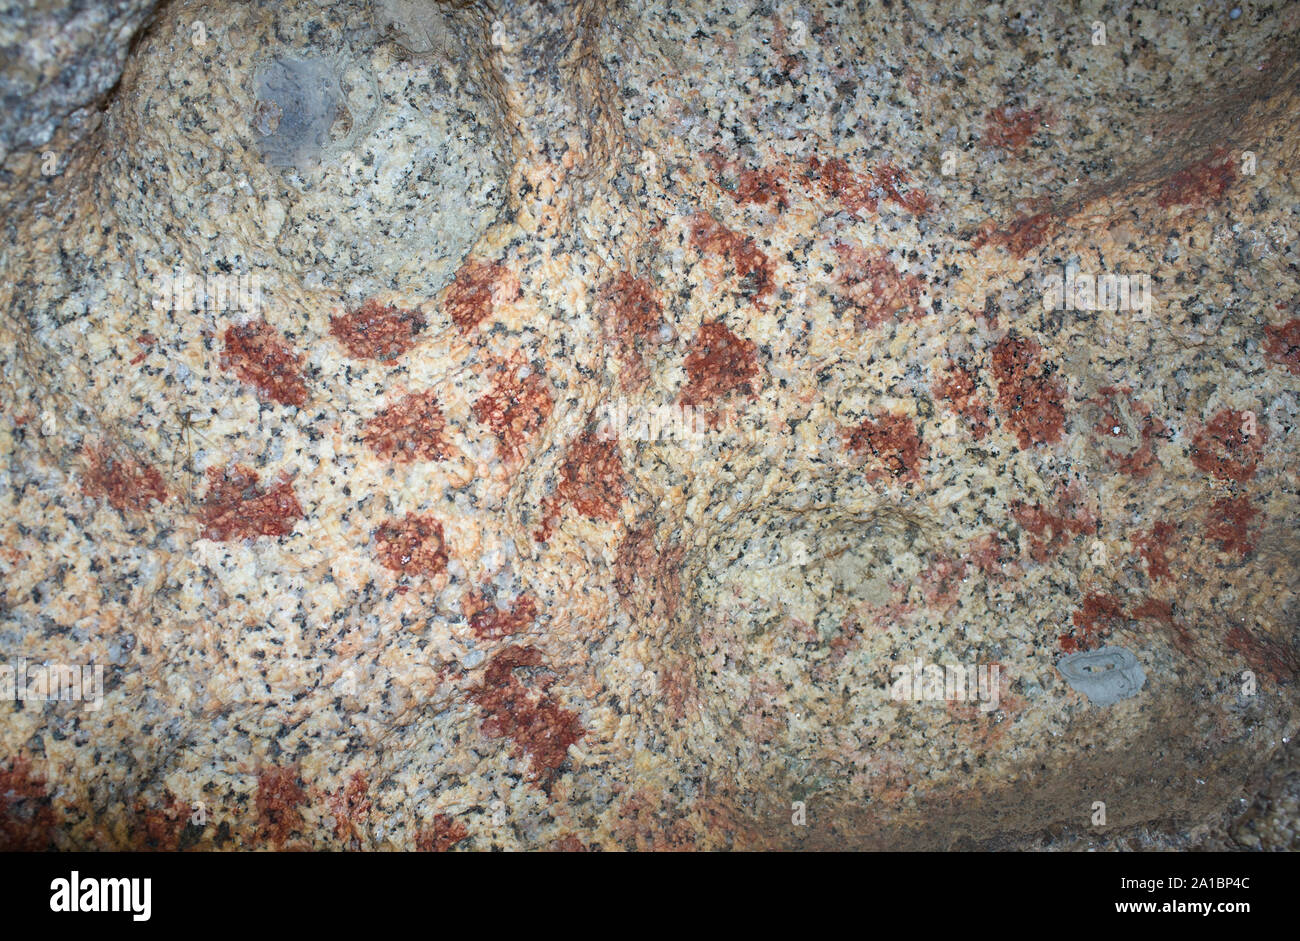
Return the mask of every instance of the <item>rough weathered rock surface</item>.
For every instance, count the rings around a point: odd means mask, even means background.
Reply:
[[[118,82],[133,39],[156,5],[156,0],[129,0],[46,2],[12,0],[0,6],[0,101],[4,109],[0,121],[0,165],[14,150],[41,147],[50,141],[59,125],[84,121],[84,110],[93,106]]]
[[[0,845],[112,848],[1039,848],[1293,845],[1300,573],[1296,479],[1300,374],[1299,13],[1281,6],[1235,18],[1173,3],[1107,20],[981,4],[677,3],[171,3],[133,43],[145,6],[115,6],[113,36],[74,42],[58,81],[21,66],[6,80],[37,91],[6,135],[4,242],[0,247],[0,662],[102,666],[103,702],[0,702]],[[1066,682],[1056,662],[1104,646],[1132,652],[1146,680],[1138,692],[1100,707]],[[19,45],[74,9],[7,20]],[[94,120],[77,124],[76,111],[111,86],[129,47],[122,79]],[[42,176],[31,147],[57,147],[57,172]],[[899,675],[917,663],[932,669],[904,693]]]

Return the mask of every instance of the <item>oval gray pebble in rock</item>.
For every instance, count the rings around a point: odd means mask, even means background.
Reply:
[[[1084,651],[1067,656],[1057,663],[1057,668],[1073,688],[1087,697],[1093,705],[1108,706],[1137,694],[1145,684],[1145,674],[1135,655],[1123,648],[1107,646],[1094,651]]]
[[[338,116],[340,94],[337,77],[332,67],[324,62],[283,58],[274,60],[259,77],[257,84],[257,112],[253,123],[263,152],[268,163],[276,167],[307,166],[317,161],[328,139],[330,128]]]

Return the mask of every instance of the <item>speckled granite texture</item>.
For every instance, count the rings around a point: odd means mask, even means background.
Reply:
[[[0,165],[12,152],[47,146],[60,128],[65,134],[56,146],[64,146],[93,120],[97,102],[117,83],[129,52],[131,40],[155,8],[157,0],[5,0],[0,5],[0,131]],[[0,174],[0,180],[9,175],[7,166]]]
[[[221,849],[1295,848],[1298,641],[1297,412],[1300,407],[1300,272],[1296,261],[1300,8],[1292,4],[1085,4],[1070,10],[961,3],[224,3],[172,0],[135,36],[91,60],[129,54],[120,82],[88,119],[42,131],[50,104],[5,131],[0,256],[0,662],[102,666],[103,703],[0,701],[0,847]],[[1133,652],[1146,682],[1108,706],[1089,702],[1055,668],[1064,655],[1106,647]],[[995,677],[978,697],[896,697],[897,671],[918,661]]]

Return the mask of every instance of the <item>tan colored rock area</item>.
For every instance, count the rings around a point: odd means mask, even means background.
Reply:
[[[173,3],[155,9],[100,112],[6,158],[0,273],[0,666],[103,677],[98,701],[0,701],[0,847],[461,849],[1295,847],[1298,634],[1297,417],[1300,407],[1299,11],[1285,4],[1236,16],[1173,2],[1100,22],[1088,14],[964,3],[448,3]],[[1103,707],[1068,684],[1057,663],[1108,647],[1132,652],[1146,678],[1139,692]],[[945,666],[992,682],[944,689]],[[914,697],[897,682],[918,661],[924,669]]]

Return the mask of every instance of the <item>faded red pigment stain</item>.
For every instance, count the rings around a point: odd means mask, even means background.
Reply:
[[[783,175],[776,170],[765,168],[736,170],[737,161],[728,161],[717,151],[704,156],[714,170],[714,182],[739,205],[757,205],[770,206],[780,213],[789,206],[788,194],[783,184]]]
[[[1018,217],[1001,229],[992,221],[984,223],[977,232],[971,245],[977,250],[985,245],[1001,245],[1018,258],[1024,258],[1032,251],[1045,243],[1054,235],[1060,223],[1051,212],[1039,212]]]
[[[1013,693],[1011,687],[1014,678],[1008,666],[995,661],[989,664],[990,669],[996,666],[998,670],[998,707],[993,714],[1001,720],[989,721],[989,714],[982,712],[980,704],[971,701],[947,700],[945,704],[948,715],[957,726],[955,730],[959,739],[979,752],[986,753],[998,747],[1005,737],[1008,729],[1026,709],[1027,702],[1024,698]]]
[[[865,763],[866,767],[867,787],[872,800],[882,806],[901,806],[913,789],[913,775],[919,776],[914,761],[903,754],[900,745],[874,751]]]
[[[467,334],[492,313],[495,306],[512,302],[522,295],[519,279],[504,265],[469,259],[461,266],[446,294],[444,305],[451,319],[462,332]]]
[[[1033,340],[1009,334],[992,350],[992,371],[998,384],[996,402],[1007,423],[1017,436],[1021,448],[1025,449],[1038,444],[1052,444],[1061,440],[1065,417],[1064,405],[1065,389],[1061,383],[1051,377],[1055,365],[1044,361],[1042,346]]]
[[[567,503],[589,518],[611,522],[617,519],[624,494],[623,468],[617,438],[608,438],[588,431],[570,445],[557,482],[555,493],[544,501],[542,510],[543,522],[535,537],[539,542],[548,539],[559,519],[562,506]]]
[[[773,291],[772,270],[770,260],[758,247],[753,236],[743,236],[725,227],[709,213],[701,212],[692,216],[689,227],[691,244],[705,256],[722,258],[730,263],[740,281],[741,293],[750,300],[761,305],[762,299]]]
[[[920,300],[924,289],[922,280],[915,274],[902,275],[891,261],[887,250],[868,251],[856,245],[840,243],[833,246],[839,258],[837,266],[838,281],[843,295],[853,309],[855,328],[859,330],[879,327],[887,321],[895,319],[918,319],[925,314]]]
[[[1206,517],[1205,535],[1216,542],[1223,551],[1237,554],[1244,557],[1253,552],[1255,545],[1253,523],[1259,512],[1244,495],[1216,500],[1209,508]]]
[[[769,676],[751,675],[749,679],[749,695],[741,708],[740,729],[746,740],[763,744],[771,743],[787,725],[786,710],[778,699],[785,691],[785,686]]]
[[[934,388],[936,397],[951,404],[954,410],[969,423],[973,437],[978,440],[982,439],[990,430],[990,410],[978,393],[974,369],[953,360]]]
[[[351,848],[359,848],[365,836],[365,825],[368,821],[371,808],[371,802],[368,795],[368,779],[362,771],[355,771],[345,784],[327,798],[328,807],[335,820],[334,834],[336,838],[345,842]]]
[[[779,699],[785,691],[785,686],[772,677],[752,675],[749,682],[749,695],[741,710],[740,727],[747,740],[765,744],[772,742],[787,725],[786,710]]]
[[[787,54],[779,57],[778,62],[780,70],[783,74],[788,76],[794,74],[804,62],[804,58],[802,54]]]
[[[161,806],[148,806],[141,798],[135,801],[135,813],[139,828],[133,828],[134,849],[162,852],[175,852],[180,849],[185,830],[195,809],[175,797],[170,791],[166,791]]]
[[[1012,152],[1018,151],[1024,147],[1044,123],[1040,109],[1012,109],[1005,107],[999,107],[991,110],[986,117],[986,124],[983,141],[985,145],[999,148]]]
[[[804,56],[798,52],[791,51],[787,44],[789,30],[782,18],[774,14],[773,19],[773,31],[770,42],[771,51],[776,60],[778,67],[783,74],[789,75],[799,69],[805,60]]]
[[[1186,656],[1192,656],[1195,640],[1194,636],[1187,626],[1176,619],[1173,603],[1152,598],[1147,598],[1130,611],[1130,618],[1140,621],[1156,621],[1168,635],[1173,646]]]
[[[1079,535],[1097,532],[1098,521],[1085,493],[1077,483],[1058,488],[1054,507],[1037,504],[1031,505],[1018,500],[1011,505],[1012,517],[1029,535],[1030,555],[1037,562],[1046,563],[1057,555]]]
[[[613,347],[623,368],[622,383],[626,388],[643,388],[649,378],[649,371],[645,363],[645,355],[649,347],[658,342],[659,330],[663,322],[663,309],[658,293],[650,282],[636,277],[630,272],[620,271],[601,293],[603,319],[607,340]]]
[[[683,805],[674,800],[666,800],[659,788],[636,788],[619,804],[610,831],[620,847],[637,852],[680,852],[695,849],[697,838],[690,822],[683,817]]]
[[[871,626],[880,631],[888,631],[898,628],[905,628],[920,612],[917,606],[905,600],[909,593],[908,586],[899,580],[892,579],[888,582],[889,598],[881,604],[867,604],[860,607],[859,611],[868,618]]]
[[[630,529],[621,543],[616,557],[613,571],[615,587],[621,598],[627,599],[635,593],[637,585],[650,576],[659,554],[657,548],[653,521],[648,521],[643,525]]]
[[[129,365],[137,365],[143,361],[147,355],[148,349],[157,343],[157,338],[149,333],[145,332],[136,337],[136,343],[145,348],[129,361]]]
[[[967,564],[965,560],[942,554],[931,560],[920,575],[920,580],[924,602],[926,606],[943,612],[951,607],[958,599],[966,572]]]
[[[548,693],[555,677],[545,675],[540,652],[536,648],[511,646],[497,654],[487,666],[482,685],[470,691],[469,698],[487,713],[481,729],[488,737],[512,739],[516,757],[529,756],[533,781],[548,782],[567,759],[568,749],[586,733],[577,714],[560,706]]]
[[[1092,401],[1102,410],[1102,417],[1092,429],[1102,442],[1107,457],[1116,464],[1119,470],[1136,478],[1148,476],[1157,464],[1153,441],[1167,430],[1162,420],[1152,416],[1150,407],[1134,398],[1129,387],[1104,387],[1099,390],[1100,397]]]
[[[1265,339],[1265,357],[1268,361],[1287,368],[1292,374],[1300,375],[1300,319],[1293,319],[1279,326],[1268,325],[1264,327]]]
[[[876,182],[871,176],[851,171],[844,159],[834,158],[824,161],[812,156],[805,179],[812,184],[826,197],[835,199],[851,212],[859,215],[877,210],[878,200],[871,194]]]
[[[667,714],[677,720],[681,720],[698,705],[701,697],[694,667],[686,658],[670,656],[660,661],[658,690],[666,707]]]
[[[247,324],[229,326],[224,335],[225,348],[221,358],[221,366],[234,372],[239,379],[255,387],[263,396],[277,403],[301,407],[306,404],[308,394],[306,385],[301,373],[302,354],[295,351],[270,324],[264,321],[255,321]]]
[[[466,613],[469,625],[476,637],[485,640],[500,640],[525,631],[535,623],[538,615],[537,603],[531,597],[521,596],[507,609],[499,608],[476,594],[466,601]]]
[[[1156,196],[1157,205],[1165,208],[1182,205],[1205,206],[1221,200],[1236,178],[1235,162],[1225,148],[1218,148],[1213,155],[1182,169],[1164,181]]]
[[[769,169],[745,169],[736,174],[734,188],[729,191],[735,201],[739,204],[773,205],[778,212],[788,207],[788,195],[777,173]]]
[[[119,512],[144,512],[155,502],[161,504],[167,502],[168,494],[161,475],[154,467],[130,456],[115,457],[106,445],[85,446],[82,452],[88,466],[82,478],[82,492],[95,499],[104,499]]]
[[[1250,479],[1255,475],[1264,443],[1268,440],[1268,432],[1263,422],[1255,419],[1252,423],[1245,412],[1224,408],[1215,414],[1204,428],[1196,434],[1192,442],[1191,457],[1193,464],[1200,470],[1217,478],[1241,483]]]
[[[910,184],[910,176],[907,172],[887,162],[882,162],[876,166],[874,173],[875,184],[881,188],[888,199],[917,215],[922,215],[931,208],[931,202],[928,196],[916,187],[911,187],[905,191],[899,191],[898,183]]]
[[[968,544],[967,555],[973,565],[987,576],[1001,575],[1003,571],[1003,562],[1006,558],[1006,548],[999,534],[995,532],[991,532],[974,538]]]
[[[29,760],[21,756],[11,760],[6,767],[0,769],[0,851],[25,852],[44,851],[50,847],[55,823],[55,815],[45,779],[33,774]]]
[[[681,403],[687,407],[715,406],[721,398],[734,393],[753,397],[757,392],[754,381],[759,372],[754,342],[737,336],[720,321],[711,321],[701,325],[684,362],[687,381],[681,392]]]
[[[972,738],[986,748],[1000,739],[1005,731],[1006,723],[998,722],[979,722],[987,713],[981,712],[980,703],[953,698],[945,701],[948,714],[952,720],[963,723],[978,722],[983,729]],[[1025,699],[1014,694],[1011,689],[1014,678],[1008,665],[995,661],[988,663],[990,669],[996,667],[998,672],[998,709],[994,711],[1008,717],[1023,711],[1026,704]],[[963,730],[965,738],[969,738],[971,730]]]
[[[297,767],[267,767],[258,774],[258,788],[255,800],[260,839],[266,840],[280,848],[293,833],[303,830],[305,826],[301,808],[308,802],[307,794],[302,785]]]
[[[227,469],[209,468],[207,472],[209,486],[205,501],[198,514],[203,525],[203,538],[220,541],[287,535],[304,515],[293,489],[291,479],[283,473],[269,489],[259,490],[259,474],[241,463]]]
[[[375,532],[376,554],[381,565],[399,574],[435,576],[445,571],[449,560],[442,523],[430,516],[409,513],[400,520],[388,520],[381,524]]]
[[[1061,635],[1059,642],[1061,649],[1067,652],[1095,649],[1101,640],[1115,629],[1123,627],[1127,619],[1118,600],[1107,594],[1095,593],[1086,596],[1079,609],[1072,616],[1074,628],[1071,632]]]
[[[445,852],[468,837],[468,832],[465,826],[448,815],[439,813],[435,816],[430,826],[419,831],[416,837],[416,849],[421,852]]]
[[[848,654],[859,645],[864,629],[856,617],[846,616],[840,621],[835,633],[828,643],[829,653],[827,660],[834,664],[840,664]],[[815,626],[810,625],[808,633],[809,642],[816,642],[821,639]],[[822,677],[817,675],[817,680],[821,681]]]
[[[416,345],[420,334],[427,326],[427,321],[419,311],[401,309],[393,305],[386,306],[371,298],[358,308],[340,317],[331,318],[330,332],[344,347],[352,358],[373,360],[390,365]]]
[[[1175,525],[1166,521],[1157,521],[1149,532],[1134,534],[1133,541],[1142,558],[1146,560],[1148,575],[1154,580],[1168,579],[1172,577],[1166,554],[1175,532]]]
[[[525,453],[527,442],[540,430],[552,413],[554,401],[548,382],[543,374],[521,363],[500,363],[494,372],[491,387],[475,403],[471,411],[475,419],[487,425],[499,442],[498,452],[503,459],[518,458]]]
[[[928,456],[928,447],[921,441],[913,420],[909,416],[887,413],[874,419],[868,418],[848,431],[846,446],[856,454],[866,456],[868,464],[867,479],[873,482],[879,480],[919,479],[921,462]]]
[[[400,463],[412,462],[418,460],[435,461],[447,458],[451,451],[445,435],[447,425],[436,395],[432,390],[408,395],[384,408],[366,423],[363,433],[363,441],[380,457]]]
[[[641,603],[647,605],[651,612],[662,607],[668,618],[674,616],[682,597],[680,575],[685,549],[681,546],[661,548],[656,545],[655,526],[651,519],[641,525],[629,530],[619,547],[614,564],[614,581],[615,589],[625,604]]]
[[[812,156],[804,176],[805,182],[825,197],[835,199],[849,212],[859,215],[878,210],[878,194],[918,215],[925,213],[931,206],[929,198],[920,190],[914,187],[904,191],[899,189],[899,183],[907,184],[910,178],[906,172],[887,162],[879,163],[873,172],[861,173],[851,170],[844,159],[834,158],[824,161]]]
[[[1225,639],[1227,646],[1244,657],[1251,668],[1258,674],[1270,677],[1275,683],[1290,683],[1300,671],[1300,652],[1283,640],[1260,635],[1243,626],[1235,626],[1229,630]]]

